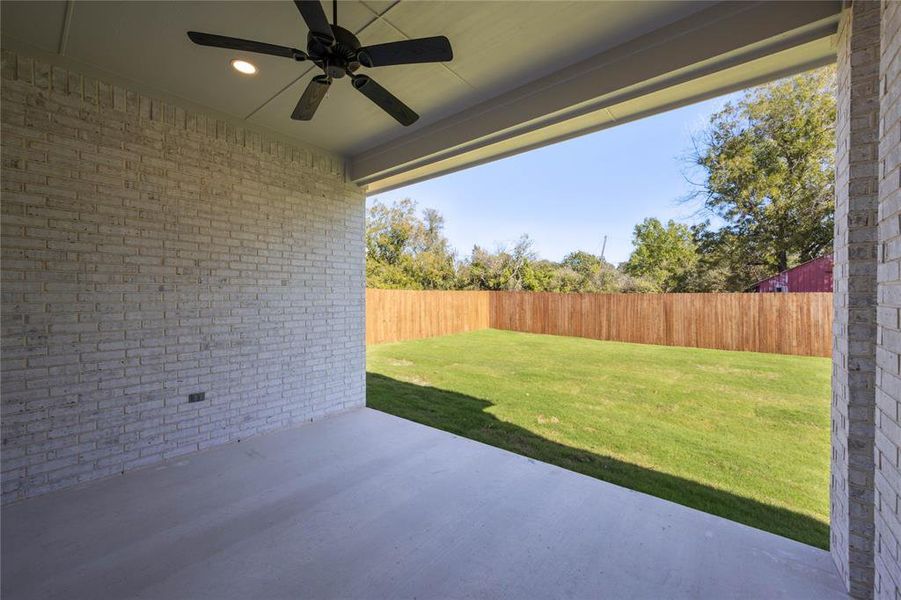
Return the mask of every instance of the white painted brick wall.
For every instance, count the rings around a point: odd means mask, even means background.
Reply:
[[[854,2],[841,16],[838,39],[836,150],[836,180],[833,350],[830,514],[831,528],[830,549],[837,568],[846,586],[854,598],[870,598],[873,588],[873,524],[874,466],[873,462],[875,406],[877,226],[878,192],[877,162],[880,12],[878,2]]]
[[[305,421],[364,404],[364,193],[345,179],[342,160],[319,151],[282,144],[254,131],[5,51],[2,56],[2,151],[2,498],[6,503]],[[188,393],[205,391],[206,401],[188,404]]]
[[[901,597],[901,2],[883,0],[881,26],[879,183],[879,205],[878,328],[875,451],[875,594],[876,598],[896,600]]]

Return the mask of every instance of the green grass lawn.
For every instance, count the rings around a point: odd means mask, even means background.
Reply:
[[[370,407],[756,527],[827,549],[828,525],[830,359],[629,344],[491,330],[368,347],[367,399]]]

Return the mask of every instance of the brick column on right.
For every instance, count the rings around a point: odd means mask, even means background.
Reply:
[[[879,166],[879,257],[878,272],[877,348],[875,454],[875,597],[882,599],[901,599],[901,165],[901,41],[901,2],[883,0],[881,27]]]
[[[874,527],[873,523],[874,465],[877,241],[880,26],[880,3],[858,0],[845,10],[839,26],[838,43],[836,149],[834,308],[831,497],[831,554],[848,590],[854,598],[871,598],[874,590]]]

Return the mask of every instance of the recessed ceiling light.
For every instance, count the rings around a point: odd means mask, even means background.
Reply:
[[[243,74],[251,75],[257,73],[257,68],[251,63],[243,60],[237,59],[231,60],[231,65],[234,69]]]

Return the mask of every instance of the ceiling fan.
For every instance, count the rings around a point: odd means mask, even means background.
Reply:
[[[453,57],[450,41],[443,36],[414,39],[366,46],[362,46],[353,33],[337,25],[337,0],[333,0],[333,24],[329,24],[319,0],[293,0],[309,30],[306,52],[293,48],[220,35],[190,31],[186,34],[196,44],[271,55],[294,59],[299,62],[310,61],[323,70],[323,74],[314,76],[303,93],[291,115],[291,119],[307,121],[311,120],[334,79],[339,79],[347,75],[355,88],[404,126],[412,125],[420,116],[370,77],[355,72],[361,67],[369,68],[394,65],[451,61]]]

